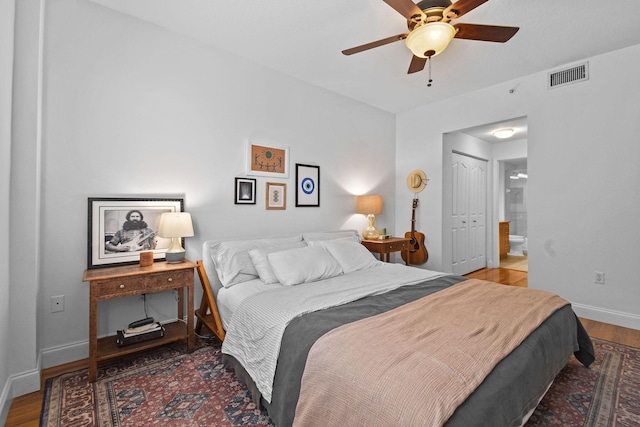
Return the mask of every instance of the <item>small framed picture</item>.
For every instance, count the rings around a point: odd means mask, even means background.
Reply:
[[[279,147],[268,144],[261,144],[250,140],[247,141],[246,156],[246,174],[250,176],[262,176],[284,178],[288,178],[289,174],[289,147]]]
[[[141,252],[152,251],[154,260],[164,260],[171,240],[157,235],[161,213],[183,212],[183,199],[135,198],[88,198],[88,269],[119,265],[139,263]]]
[[[286,210],[286,184],[282,183],[266,182],[266,210]]]
[[[296,207],[320,207],[320,167],[311,165],[300,164],[296,164]]]
[[[256,179],[248,178],[241,178],[235,177],[235,204],[256,204]]]

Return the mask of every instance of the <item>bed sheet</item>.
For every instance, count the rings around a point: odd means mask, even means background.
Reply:
[[[282,287],[281,283],[270,284],[266,284],[259,279],[254,279],[249,281],[243,282],[227,288],[221,288],[218,293],[216,300],[217,307],[225,330],[228,329],[233,313],[241,303],[241,302],[250,297],[259,293]]]

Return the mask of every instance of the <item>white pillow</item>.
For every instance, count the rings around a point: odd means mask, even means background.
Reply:
[[[271,253],[267,255],[271,267],[279,282],[286,286],[291,286],[303,283],[330,278],[342,274],[342,270],[339,263],[330,254],[324,247],[320,246],[307,247]]]
[[[260,248],[249,250],[248,253],[255,268],[261,280],[266,284],[278,283],[278,279],[273,272],[268,260],[268,254],[296,248],[306,247],[308,245],[304,242],[300,241],[301,242],[293,242],[289,244],[276,246],[267,248]]]
[[[337,260],[345,274],[364,269],[378,266],[380,263],[370,251],[366,247],[361,244],[348,239],[337,239],[333,240],[329,240],[309,242],[311,246],[322,246]]]
[[[242,282],[258,278],[258,273],[248,253],[249,250],[257,248],[265,248],[271,246],[276,246],[293,242],[301,242],[302,238],[300,234],[293,236],[245,240],[238,240],[220,241],[210,246],[211,253],[211,257],[214,262],[215,268],[221,283],[225,287],[229,287]]]

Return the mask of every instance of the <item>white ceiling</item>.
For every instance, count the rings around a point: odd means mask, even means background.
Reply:
[[[483,125],[457,131],[485,141],[491,143],[505,142],[523,139],[527,139],[528,133],[528,125],[526,117],[522,117]],[[514,134],[510,137],[501,139],[493,135],[493,131],[505,128],[510,128],[514,130]]]
[[[432,60],[433,87],[427,87],[427,71],[406,75],[412,54],[401,41],[350,56],[341,55],[342,50],[398,34],[407,32],[406,19],[381,0],[325,0],[319,1],[273,0],[225,0],[90,0],[97,3],[186,35],[302,80],[391,112],[400,112],[425,104],[594,56],[640,43],[640,30],[637,20],[640,15],[640,0],[618,0],[610,2],[591,0],[491,0],[455,21],[520,27],[520,31],[506,44],[454,39],[446,51]]]

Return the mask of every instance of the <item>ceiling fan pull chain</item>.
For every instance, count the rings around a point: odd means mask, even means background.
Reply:
[[[427,59],[428,67],[428,82],[427,87],[431,87],[432,83],[431,72],[431,57],[430,55]]]

